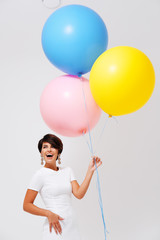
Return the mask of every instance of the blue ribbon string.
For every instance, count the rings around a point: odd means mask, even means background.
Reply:
[[[82,132],[84,139],[86,142],[91,153],[91,149],[89,144],[86,138],[85,139],[85,134],[86,133]]]
[[[99,136],[97,143],[95,144],[98,149],[98,144],[100,143],[100,139],[101,139],[105,129],[108,122],[109,117],[108,116],[103,127]],[[94,150],[94,156],[95,154],[95,153],[97,149]],[[108,113],[107,115],[109,116]]]
[[[94,161],[97,175],[97,182],[98,194],[99,198],[97,199],[99,199],[99,203],[101,211],[102,218],[104,227],[104,230],[105,240],[107,240],[106,232],[107,233],[109,233],[106,228],[105,219],[104,220],[103,206],[101,194],[100,182],[99,177],[97,166],[95,158],[94,157]],[[89,121],[87,107],[85,96],[84,90],[83,87],[83,80],[81,76],[80,76],[82,83],[82,88],[84,100],[86,113],[87,117],[88,133],[89,133],[90,147],[87,141],[87,143],[89,147],[89,149],[93,157],[94,151],[93,153],[93,149],[91,135],[89,123]],[[104,131],[103,129],[102,133]]]

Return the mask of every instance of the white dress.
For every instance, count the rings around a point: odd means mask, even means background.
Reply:
[[[76,219],[74,210],[71,202],[72,190],[71,181],[76,180],[76,179],[72,170],[70,167],[66,167],[62,168],[60,166],[58,172],[48,168],[43,167],[38,170],[32,178],[28,188],[39,192],[44,203],[47,209],[57,214],[65,220],[59,220],[62,228],[62,234],[56,234],[54,228],[52,228],[52,232],[50,234],[49,227],[48,218],[46,218],[44,223],[43,230],[43,240],[81,240],[80,234],[77,227]]]

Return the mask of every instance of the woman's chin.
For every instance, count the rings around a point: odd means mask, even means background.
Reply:
[[[52,159],[45,159],[45,162],[48,163],[54,163],[54,160]]]

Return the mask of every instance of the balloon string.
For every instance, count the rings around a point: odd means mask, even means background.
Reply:
[[[82,132],[84,139],[86,142],[91,153],[91,149],[89,144],[86,138],[85,139],[85,134],[86,133]]]
[[[101,139],[103,134],[109,118],[109,116],[107,113],[108,116],[102,129],[98,139],[97,144],[95,144],[96,146],[96,150],[95,148],[94,155],[96,151],[100,142],[100,138]]]
[[[57,5],[52,7],[51,7],[46,4],[46,0],[42,0],[43,5],[47,8],[50,9],[55,9],[61,6],[62,0],[59,0]],[[54,1],[55,0],[53,0],[53,1]]]
[[[106,234],[106,232],[109,233],[106,228],[105,220],[104,218],[103,207],[101,193],[100,184],[98,171],[96,161],[94,157],[95,168],[96,166],[97,180],[97,185],[96,185],[98,189],[99,204],[100,206],[102,217],[104,228],[104,230],[105,240],[107,239]],[[85,108],[87,115],[87,120],[88,128],[90,143],[90,149],[93,157],[93,149],[91,135],[89,123],[88,116],[87,106],[86,102],[85,95],[83,87],[83,80],[81,76],[82,86],[83,96],[84,98]]]
[[[113,120],[114,119],[117,124],[119,124],[118,119],[116,117],[112,116]]]
[[[108,116],[103,127],[101,132],[99,136],[99,140],[98,138],[97,144],[95,144],[96,146],[96,150],[95,148],[94,154],[94,156],[97,149],[100,142],[100,138],[101,139],[107,124],[109,118],[110,118],[114,119],[117,124],[119,124],[119,123],[116,117],[112,116],[107,114]]]
[[[90,150],[93,156],[93,149],[91,136],[89,122],[88,118],[89,120],[87,106],[85,96],[83,85],[83,78],[81,77],[80,76],[82,84],[82,89],[84,100],[85,107],[87,118],[88,131],[89,135],[90,145]]]

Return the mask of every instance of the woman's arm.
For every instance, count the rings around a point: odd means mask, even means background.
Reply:
[[[34,190],[28,189],[26,193],[23,205],[23,210],[32,214],[42,216],[46,216],[47,218],[48,210],[43,209],[38,207],[33,204],[36,197],[38,193],[38,192]]]
[[[44,216],[48,218],[49,224],[49,228],[50,232],[52,231],[52,227],[53,227],[57,235],[59,232],[60,234],[62,233],[62,229],[60,224],[59,221],[60,220],[65,220],[58,215],[48,210],[44,209],[38,207],[33,204],[36,197],[38,193],[38,192],[34,190],[28,189],[26,193],[23,205],[23,210],[30,213],[35,215]]]
[[[102,160],[101,162],[100,158],[93,156],[88,168],[86,176],[82,184],[80,186],[76,180],[75,180],[71,182],[72,186],[72,192],[75,197],[79,199],[82,199],[86,193],[87,191],[91,180],[94,172],[96,169],[94,159],[95,159],[97,167],[97,168],[102,164]]]

